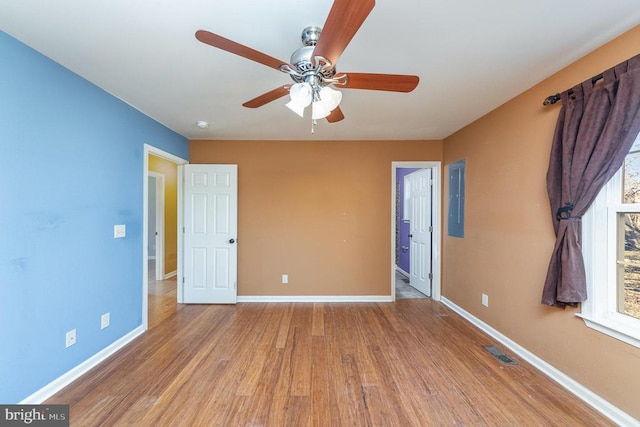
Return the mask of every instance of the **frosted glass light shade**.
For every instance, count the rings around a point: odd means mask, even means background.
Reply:
[[[304,117],[304,111],[306,107],[297,103],[292,100],[286,104],[284,105],[301,117]]]
[[[312,100],[313,92],[312,88],[310,84],[305,82],[306,83],[297,83],[291,86],[290,91],[290,96],[291,100],[285,105],[290,109],[301,117],[305,116],[304,115],[304,109],[310,104]]]
[[[312,103],[312,119],[314,120],[321,119],[326,117],[330,114],[330,110],[328,110],[326,105],[327,104],[322,101],[317,101]]]
[[[304,107],[308,106],[312,100],[313,90],[310,84],[305,82],[306,83],[297,83],[291,86],[290,91],[290,97],[292,102],[301,106]]]
[[[312,119],[316,120],[327,117],[339,104],[342,98],[342,93],[326,86],[319,91],[320,100],[313,102],[312,107]]]
[[[342,98],[342,93],[329,87],[330,86],[326,86],[321,89],[319,93],[321,100],[325,105],[329,112],[334,110],[340,103]]]

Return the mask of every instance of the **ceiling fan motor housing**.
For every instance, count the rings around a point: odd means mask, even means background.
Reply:
[[[300,75],[290,74],[291,78],[297,83],[308,82],[309,79],[313,79],[315,84],[322,86],[330,83],[323,81],[332,79],[336,72],[335,67],[328,69],[320,64],[313,64],[312,57],[317,42],[322,31],[321,27],[311,26],[306,28],[302,31],[301,38],[304,45],[295,51],[291,56],[290,63],[295,66]]]

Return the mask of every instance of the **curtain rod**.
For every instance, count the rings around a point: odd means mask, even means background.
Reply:
[[[545,106],[554,104],[561,99],[560,93],[556,93],[558,94],[548,96],[543,102],[544,107]],[[603,78],[603,73],[602,73],[591,78],[591,83],[594,84],[599,80]],[[569,95],[573,94],[573,90],[569,88],[568,93]]]

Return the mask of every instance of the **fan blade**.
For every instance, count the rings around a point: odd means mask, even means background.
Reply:
[[[215,47],[240,56],[278,70],[280,69],[280,66],[288,63],[280,60],[258,51],[218,35],[204,30],[198,30],[195,34],[196,38],[203,43],[208,44]]]
[[[244,107],[253,108],[257,108],[282,97],[289,93],[289,89],[292,85],[285,85],[265,93],[253,99],[242,104]]]
[[[331,62],[333,68],[346,47],[367,17],[375,5],[375,0],[335,0],[323,28],[319,39],[315,47],[312,58],[316,56],[321,56]]]
[[[340,121],[344,119],[344,115],[341,110],[340,107],[336,107],[326,118],[326,120],[330,123],[334,123]]]
[[[336,83],[337,88],[361,89],[400,92],[411,92],[419,83],[419,76],[386,74],[360,73],[345,73],[347,76],[347,82],[344,86]]]

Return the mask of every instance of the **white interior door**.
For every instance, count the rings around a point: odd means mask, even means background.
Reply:
[[[431,257],[432,223],[431,219],[432,205],[432,169],[422,169],[408,175],[410,178],[410,239],[410,285],[427,296],[431,296]]]
[[[183,303],[237,303],[237,165],[184,165],[184,294]]]

